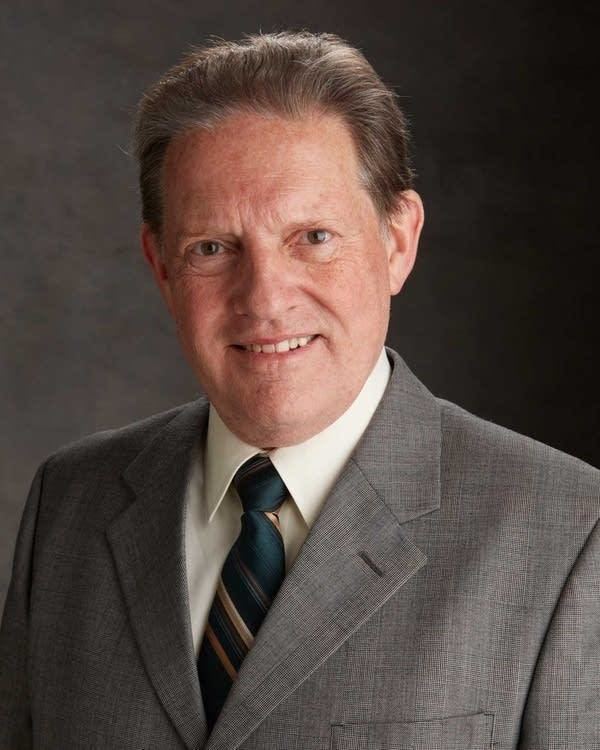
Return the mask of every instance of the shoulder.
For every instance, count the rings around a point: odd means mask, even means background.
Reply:
[[[91,534],[99,532],[131,502],[132,496],[126,477],[129,469],[139,463],[138,472],[149,476],[160,467],[169,467],[169,450],[171,446],[189,447],[201,428],[208,410],[205,398],[194,401],[119,428],[98,432],[64,446],[51,455],[39,468],[33,483],[28,502],[36,516],[38,538],[46,539],[53,534],[59,539],[66,526],[88,540]]]
[[[44,465],[45,472],[55,476],[66,473],[70,477],[76,476],[79,472],[86,473],[92,468],[96,471],[100,471],[104,468],[116,473],[122,470],[160,434],[164,429],[184,412],[199,402],[190,402],[117,428],[97,432],[65,445],[49,456]]]
[[[600,471],[587,463],[536,440],[476,416],[456,405],[442,399],[436,399],[441,409],[441,473],[444,480],[456,490],[461,487],[477,494],[482,502],[486,500],[536,515],[552,524],[561,523],[574,524],[595,522],[600,514]]]

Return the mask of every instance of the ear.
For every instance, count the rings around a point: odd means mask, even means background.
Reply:
[[[171,315],[173,315],[172,294],[171,286],[166,264],[164,261],[160,238],[155,234],[147,223],[144,223],[141,228],[140,235],[140,241],[141,247],[144,257],[151,269],[154,278]]]
[[[391,296],[397,294],[402,288],[413,267],[416,257],[419,239],[424,220],[424,210],[422,201],[418,193],[413,190],[405,190],[398,196],[398,207],[396,211],[390,218],[388,225],[389,238],[388,243],[388,264]]]

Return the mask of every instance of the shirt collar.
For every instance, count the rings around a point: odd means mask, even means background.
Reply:
[[[210,405],[206,447],[204,458],[204,495],[209,524],[211,522],[236,472],[244,462],[254,455],[261,452],[261,449],[247,444],[230,431],[212,404]]]
[[[289,490],[306,524],[311,528],[324,502],[370,421],[383,395],[390,377],[391,367],[383,348],[376,364],[353,403],[338,419],[318,434],[302,443],[272,450],[269,456]],[[262,452],[260,448],[246,444],[230,431],[211,404],[204,462],[204,494],[209,523],[213,518],[238,468],[250,457]]]

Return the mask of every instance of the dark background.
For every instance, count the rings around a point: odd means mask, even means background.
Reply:
[[[138,208],[135,167],[128,155],[132,111],[143,89],[193,45],[213,34],[236,39],[243,33],[303,27],[336,32],[361,48],[400,97],[412,124],[418,185],[426,206],[427,220],[416,270],[395,303],[389,340],[432,391],[474,412],[598,465],[597,332],[598,120],[594,118],[599,79],[596,57],[598,25],[592,3],[554,7],[546,2],[340,2],[168,2],[164,0],[107,0],[100,2],[30,2],[2,4],[0,87],[2,95],[0,196],[2,257],[1,346],[0,606],[4,596],[18,520],[35,467],[60,445],[97,430],[118,426],[193,398],[198,389],[181,358],[172,327],[137,248]]]

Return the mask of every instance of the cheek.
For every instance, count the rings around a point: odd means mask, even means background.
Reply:
[[[384,257],[370,253],[344,269],[344,273],[336,282],[337,295],[349,313],[356,317],[369,317],[377,310],[385,310],[389,305],[389,278]]]
[[[174,316],[177,329],[187,348],[193,350],[202,348],[203,343],[207,343],[208,333],[215,328],[215,321],[216,305],[209,291],[201,285],[188,283],[179,285],[174,294]]]
[[[353,316],[355,323],[355,329],[360,330],[363,336],[363,345],[372,340],[378,339],[387,328],[389,323],[390,307],[390,299],[389,282],[385,268],[381,263],[365,269],[361,277],[352,288],[352,296],[349,314]]]

